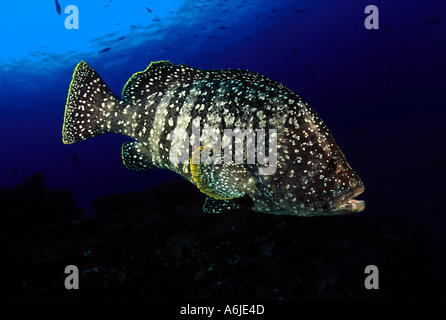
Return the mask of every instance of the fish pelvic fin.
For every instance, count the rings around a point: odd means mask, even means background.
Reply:
[[[104,133],[111,132],[111,128],[113,124],[113,117],[108,117],[113,114],[115,108],[119,102],[117,97],[112,93],[105,83],[91,66],[88,65],[85,61],[81,61],[75,69],[70,86],[65,110],[63,127],[62,132],[63,144],[71,144],[83,140],[85,140]]]
[[[203,206],[203,212],[208,213],[216,214],[235,210],[240,208],[240,207],[235,201],[231,199],[225,200],[218,200],[212,197],[207,197]]]

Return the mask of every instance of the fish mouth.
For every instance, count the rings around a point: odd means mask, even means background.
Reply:
[[[339,198],[336,202],[337,202],[337,206],[333,209],[332,208],[333,213],[338,214],[355,213],[363,211],[365,208],[365,201],[356,199],[353,199],[358,196],[364,192],[364,186],[362,183],[348,190],[343,194]]]
[[[317,199],[314,204],[315,206],[315,210],[319,212],[322,215],[340,215],[360,212],[365,209],[365,201],[361,200],[355,198],[364,192],[364,186],[362,182],[358,182],[354,187],[349,188],[349,189],[327,194],[324,196]]]
[[[343,211],[347,213],[347,212],[354,213],[363,211],[365,208],[365,201],[361,200],[354,199],[350,199],[345,203],[335,210],[336,212]]]

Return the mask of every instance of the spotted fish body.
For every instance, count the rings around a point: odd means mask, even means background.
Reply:
[[[65,112],[63,131],[63,143],[68,144],[110,132],[123,134],[136,140],[122,144],[123,162],[128,168],[139,171],[157,168],[173,170],[192,183],[208,196],[203,208],[205,212],[222,212],[244,207],[257,212],[303,216],[335,215],[362,211],[365,207],[364,201],[352,199],[364,191],[362,180],[351,168],[327,128],[312,108],[304,100],[284,86],[259,74],[238,70],[202,70],[183,65],[176,66],[166,61],[152,63],[145,71],[136,73],[129,79],[122,92],[122,100],[115,96],[95,71],[83,61],[76,67],[70,87]],[[226,129],[253,130],[263,129],[276,137],[277,157],[275,171],[271,174],[261,174],[259,168],[267,165],[256,163],[248,163],[245,156],[242,162],[217,164],[200,162],[200,155],[207,152],[205,137],[197,137],[194,128],[203,131],[211,129],[222,137]],[[189,156],[190,161],[182,162],[172,160],[172,150],[180,150]],[[199,139],[199,147],[193,143]],[[173,133],[184,132],[183,136]],[[234,141],[225,143],[232,146]]]

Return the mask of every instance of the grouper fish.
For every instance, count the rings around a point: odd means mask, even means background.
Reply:
[[[127,168],[138,171],[160,168],[172,170],[198,187],[207,197],[203,206],[203,212],[218,213],[242,208],[264,213],[303,216],[338,215],[363,211],[365,207],[364,201],[353,199],[364,191],[363,182],[347,162],[344,155],[321,119],[306,101],[283,85],[257,73],[239,70],[202,70],[183,64],[175,65],[167,61],[152,62],[146,70],[134,74],[124,86],[121,99],[114,95],[93,68],[82,60],[75,69],[69,89],[62,132],[64,144],[69,144],[107,133],[119,133],[134,139],[122,145],[122,160]]]

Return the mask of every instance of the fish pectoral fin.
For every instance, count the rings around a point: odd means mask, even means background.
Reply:
[[[230,200],[218,200],[214,198],[210,197],[207,197],[203,206],[203,211],[206,213],[216,213],[214,214],[235,210],[240,208],[239,204],[237,204],[234,200],[228,199]]]
[[[122,154],[123,164],[129,169],[136,171],[148,171],[146,170],[157,168],[149,159],[150,157],[150,153],[148,149],[140,142],[134,141],[123,143],[122,148]]]
[[[222,154],[214,155],[211,148],[201,146],[194,151],[190,160],[190,168],[192,176],[197,186],[201,192],[209,196],[218,200],[226,200],[243,197],[248,189],[256,186],[256,180],[243,164],[227,163],[223,163]],[[218,159],[221,164],[216,164]]]

